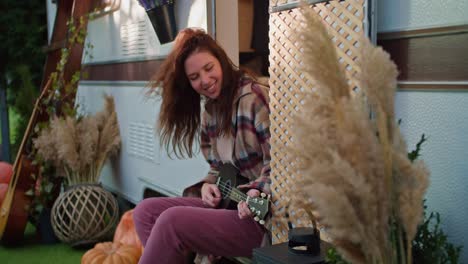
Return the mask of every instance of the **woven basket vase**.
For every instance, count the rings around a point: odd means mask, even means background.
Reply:
[[[98,184],[79,184],[71,187],[66,191],[60,195],[53,205],[51,215],[51,221],[54,232],[60,241],[76,246],[82,246],[96,243],[110,237],[118,221],[119,214],[117,201],[113,195]]]

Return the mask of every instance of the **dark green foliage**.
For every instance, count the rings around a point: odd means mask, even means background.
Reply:
[[[9,108],[20,116],[15,133],[16,137],[13,139],[12,156],[15,156],[29,119],[42,79],[43,68],[45,57],[42,47],[47,45],[47,25],[46,6],[45,2],[41,1],[0,0],[0,80],[7,88]]]
[[[18,73],[21,78],[20,89],[18,89],[15,99],[10,101],[10,108],[17,113],[19,117],[16,124],[14,137],[12,140],[13,145],[12,148],[12,153],[17,153],[20,143],[23,137],[24,132],[26,129],[31,114],[34,106],[35,101],[34,101],[38,94],[38,87],[33,84],[32,77],[28,67],[24,65],[18,66]]]
[[[461,252],[462,246],[455,246],[447,240],[447,236],[440,227],[440,222],[441,222],[439,213],[431,212],[428,217],[425,212],[424,222],[419,227],[415,238],[413,241],[413,263],[417,264],[430,263],[444,264],[446,263],[457,264]],[[426,211],[427,206],[423,205]]]
[[[338,253],[335,248],[330,248],[327,250],[326,261],[327,263],[334,264],[349,264],[349,262],[345,261]]]
[[[415,237],[413,241],[413,263],[417,264],[430,263],[435,263],[439,264],[448,263],[457,264],[461,252],[462,246],[455,246],[448,241],[447,236],[440,227],[440,214],[437,212],[431,212],[428,217],[426,211],[427,207],[424,203],[424,222],[418,226],[418,229]],[[420,140],[416,145],[416,149],[408,153],[408,158],[412,161],[416,160],[420,155],[421,146],[427,139],[423,133]]]
[[[426,139],[425,134],[422,134],[420,141],[416,144],[416,149],[408,153],[408,159],[412,162],[416,160],[420,155],[421,147],[422,144],[427,141],[427,137]]]
[[[7,0],[0,0],[0,7],[1,12],[0,19],[0,50],[2,65],[2,73],[7,72],[11,74],[15,71],[16,66],[23,64],[28,65],[33,75],[34,80],[41,80],[41,74],[45,56],[41,48],[47,44],[47,29],[46,6],[43,1],[29,1]],[[17,80],[17,76],[11,76],[13,81]]]
[[[32,224],[36,226],[39,222],[40,214],[44,208],[51,209],[55,200],[58,196],[60,192],[61,185],[62,179],[58,177],[54,177],[56,174],[56,172],[52,165],[44,162],[42,166],[40,167],[41,173],[40,175],[32,174],[31,177],[35,180],[36,184],[35,188],[26,191],[25,195],[32,197],[29,213],[29,220]],[[37,163],[34,160],[33,163]]]

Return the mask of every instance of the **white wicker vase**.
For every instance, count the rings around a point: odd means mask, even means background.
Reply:
[[[83,246],[95,243],[111,237],[119,218],[119,214],[117,201],[111,193],[98,184],[78,184],[71,187],[57,198],[52,208],[51,217],[51,221],[54,232],[60,241],[76,246]]]

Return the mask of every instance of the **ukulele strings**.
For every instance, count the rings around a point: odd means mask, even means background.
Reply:
[[[229,185],[223,182],[220,182],[218,186],[219,186],[221,191],[223,195],[224,196],[225,196],[232,192],[236,194],[238,196],[240,196],[242,200],[245,200],[247,197],[248,196],[236,188],[233,188]]]
[[[233,188],[229,185],[225,183],[221,182],[218,186],[219,186],[223,195],[226,195],[232,192],[245,199],[247,196],[247,195],[243,193],[239,190],[237,188]]]

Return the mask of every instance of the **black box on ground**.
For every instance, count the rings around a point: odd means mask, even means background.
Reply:
[[[316,256],[296,254],[289,252],[288,247],[288,242],[260,248],[253,249],[253,263],[256,264],[313,264],[326,263],[325,258],[327,250],[330,248],[330,244],[322,240],[320,246],[321,247],[320,254]]]

